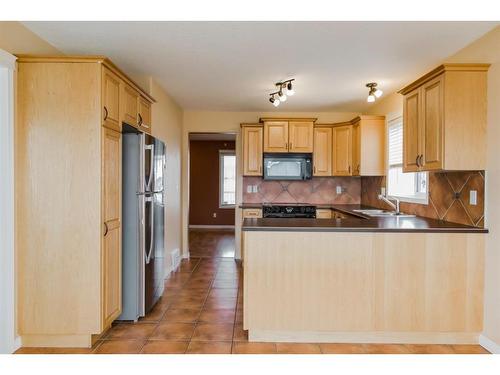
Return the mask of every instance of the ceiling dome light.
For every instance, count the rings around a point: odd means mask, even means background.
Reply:
[[[366,101],[370,103],[373,102],[378,98],[382,96],[383,92],[383,91],[377,88],[376,89],[377,83],[373,82],[369,83],[368,82],[365,86],[369,88],[369,93]]]
[[[293,96],[295,94],[295,90],[293,88],[292,83],[291,81],[287,83],[285,89],[285,93],[289,96]]]

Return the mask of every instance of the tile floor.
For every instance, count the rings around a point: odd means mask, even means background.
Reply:
[[[220,256],[214,257],[207,254],[224,253],[210,248],[214,246],[227,249],[230,239],[227,232],[196,232],[195,237],[200,257],[193,256],[188,260],[183,260],[178,270],[165,281],[165,293],[159,302],[148,315],[136,323],[118,322],[90,349],[21,348],[18,353],[48,354],[55,353],[65,353],[80,354],[88,353],[109,354],[157,353],[168,354],[196,353],[229,354],[360,354],[376,353],[383,354],[469,354],[489,353],[478,345],[384,345],[380,344],[272,343],[250,343],[247,339],[247,334],[242,327],[243,314],[242,285],[242,266],[231,257]],[[202,253],[202,248],[209,249]],[[234,237],[232,240],[234,253]],[[206,236],[207,242],[202,240]]]

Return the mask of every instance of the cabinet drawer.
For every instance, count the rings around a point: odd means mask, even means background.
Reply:
[[[332,210],[330,209],[317,209],[316,212],[316,218],[319,219],[331,219],[332,217]]]
[[[243,209],[243,218],[262,218],[262,209]]]

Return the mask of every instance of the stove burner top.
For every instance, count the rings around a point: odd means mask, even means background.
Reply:
[[[266,218],[316,218],[316,207],[309,205],[263,205],[263,217]]]

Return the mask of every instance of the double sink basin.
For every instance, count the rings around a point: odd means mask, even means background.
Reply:
[[[378,209],[356,209],[352,211],[355,212],[366,215],[372,217],[389,217],[404,218],[415,217],[415,215],[402,213],[398,213],[394,211],[389,211]]]

